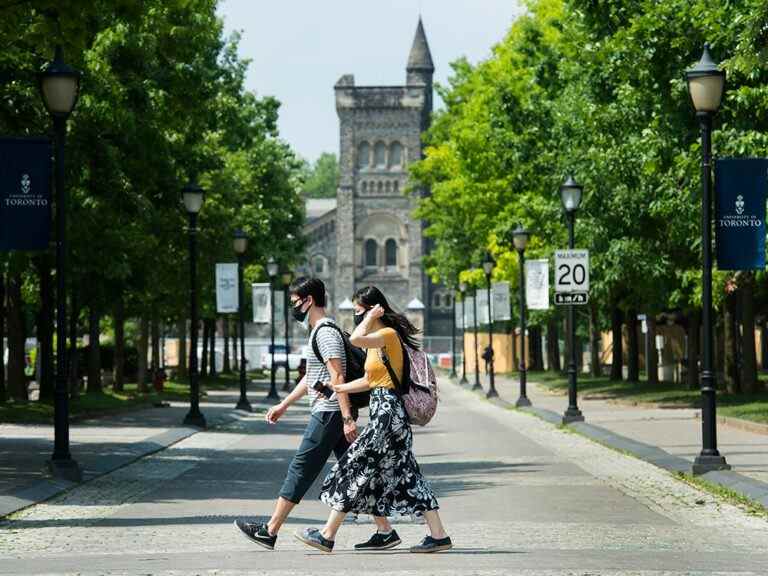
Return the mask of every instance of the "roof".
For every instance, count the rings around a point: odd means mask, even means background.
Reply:
[[[412,47],[409,56],[407,66],[407,70],[425,70],[434,71],[435,69],[426,37],[421,18],[419,19]]]
[[[311,222],[336,209],[337,205],[337,200],[334,198],[330,198],[326,199],[306,199],[306,214],[307,222]]]

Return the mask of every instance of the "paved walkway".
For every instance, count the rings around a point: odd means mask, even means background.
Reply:
[[[636,441],[660,448],[664,451],[692,462],[701,450],[701,430],[700,409],[667,409],[632,406],[611,401],[579,397],[578,404],[587,422]],[[748,431],[725,425],[718,425],[718,448],[734,471],[768,484],[768,435]],[[534,383],[528,382],[528,395],[534,406],[562,414],[568,406],[567,396],[553,394]],[[497,390],[503,399],[514,403],[520,393],[518,380],[502,376],[497,380]]]
[[[200,433],[37,506],[26,509],[0,525],[0,574],[80,574],[228,575],[247,574],[338,576],[368,574],[380,576],[425,574],[448,575],[603,576],[673,576],[693,575],[764,576],[768,571],[768,522],[677,480],[670,473],[597,444],[527,414],[504,409],[444,381],[441,406],[435,422],[415,433],[415,450],[423,470],[438,493],[444,519],[457,548],[435,556],[410,555],[404,548],[381,554],[356,554],[351,546],[369,535],[373,526],[367,521],[342,527],[334,554],[328,556],[305,548],[290,536],[299,526],[320,525],[329,512],[314,488],[281,533],[276,552],[263,551],[237,534],[231,524],[236,516],[267,516],[308,414],[304,407],[292,411],[276,427],[265,424],[261,415],[248,416],[215,430]],[[424,526],[404,522],[397,527],[406,544],[415,543],[424,534]]]
[[[75,422],[70,425],[71,454],[82,468],[84,480],[88,480],[120,467],[138,458],[165,448],[197,432],[195,428],[181,426],[188,409],[188,403],[174,401],[170,407],[145,409]],[[45,499],[75,485],[69,481],[48,479],[45,464],[53,452],[53,425],[0,424],[0,517],[31,504]],[[209,425],[230,417],[238,398],[234,391],[214,391],[204,397],[201,407]],[[265,395],[265,385],[259,385],[257,395]]]

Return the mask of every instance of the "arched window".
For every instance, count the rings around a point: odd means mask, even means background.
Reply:
[[[382,142],[376,142],[374,149],[374,164],[376,168],[386,168],[386,155],[387,150],[386,145]]]
[[[317,255],[313,260],[313,271],[316,276],[321,276],[325,275],[326,268],[325,265],[325,257]]]
[[[389,156],[389,167],[399,167],[402,163],[402,151],[403,153],[402,145],[398,142],[394,142],[390,145]]]
[[[447,294],[444,298],[445,306],[447,308],[451,307],[452,305],[452,299],[451,295]]]
[[[368,187],[368,185],[366,181],[362,182],[362,188],[361,186],[362,192],[363,194],[367,193]]]
[[[383,182],[379,181],[377,184],[377,191],[378,193],[382,193],[383,191]]]
[[[364,263],[366,267],[377,267],[377,259],[378,247],[377,242],[373,239],[369,239],[365,241],[364,248]]]
[[[391,182],[387,181],[385,184],[385,190],[388,194],[391,190]]]
[[[435,308],[440,308],[441,304],[441,295],[436,293],[433,297],[433,304]]]
[[[385,263],[387,267],[393,267],[397,266],[397,254],[398,248],[396,240],[392,239],[388,239],[385,244]]]
[[[398,181],[394,181],[393,185],[393,189],[396,194],[399,190],[399,183]]]
[[[358,148],[358,168],[363,169],[369,167],[370,163],[370,145],[366,142],[361,142]]]

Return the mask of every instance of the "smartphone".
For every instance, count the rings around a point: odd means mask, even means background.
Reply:
[[[325,398],[330,399],[334,392],[331,388],[321,381],[316,381],[313,385],[313,389],[324,396]]]

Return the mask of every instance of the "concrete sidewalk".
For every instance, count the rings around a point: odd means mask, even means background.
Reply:
[[[197,428],[184,426],[183,420],[189,408],[188,402],[172,402],[169,407],[147,408],[79,421],[70,424],[70,446],[72,457],[80,464],[84,483],[143,457],[168,447],[198,432]],[[0,517],[45,500],[76,485],[72,482],[54,479],[48,476],[45,463],[52,455],[54,431],[52,424],[0,424]],[[238,417],[234,409],[240,392],[235,390],[209,390],[201,402],[201,409],[210,428]],[[254,409],[265,407],[256,402],[265,398],[268,385],[263,383],[251,383],[249,393]]]
[[[692,463],[701,449],[701,422],[699,409],[655,408],[628,405],[609,400],[580,397],[577,402],[585,418],[585,423],[576,423],[572,427],[596,440],[631,453],[653,463],[673,471],[690,472]],[[705,479],[732,489],[768,506],[768,435],[725,425],[718,424],[718,449],[732,467],[730,472],[713,472],[703,475]],[[528,395],[536,414],[554,422],[562,416],[568,404],[567,395],[554,394],[538,384],[528,382]],[[519,380],[500,375],[496,380],[496,387],[502,400],[514,404],[519,395]],[[482,379],[484,390],[488,388],[487,379]]]

